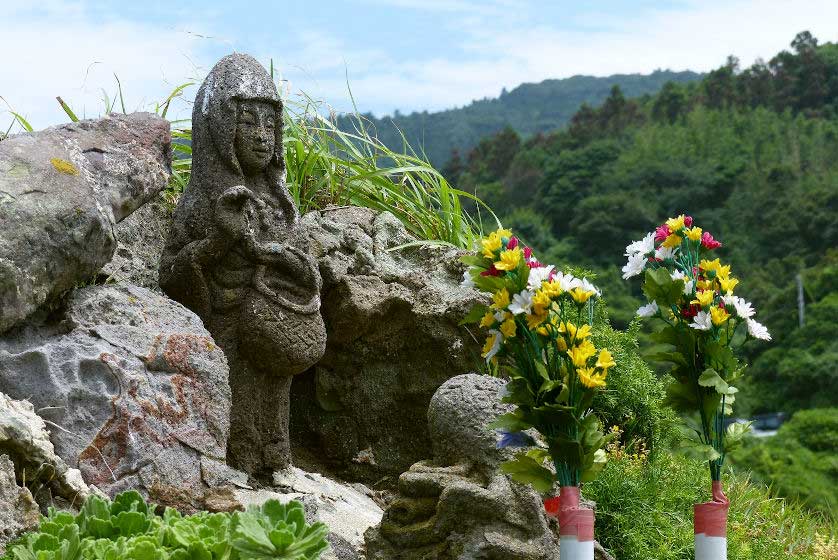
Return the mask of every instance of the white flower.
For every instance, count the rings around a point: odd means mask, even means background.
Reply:
[[[466,270],[463,274],[463,279],[461,282],[461,286],[465,288],[474,288],[475,286],[474,282],[472,278],[469,270]]]
[[[503,339],[503,335],[499,331],[495,329],[489,330],[489,335],[493,337],[493,344],[491,348],[485,357],[486,361],[489,362],[500,350]]]
[[[684,281],[684,289],[683,291],[684,295],[689,295],[692,293],[694,282],[694,280],[689,279],[689,277],[680,270],[675,271],[670,273],[670,275],[673,280],[677,280],[679,279]]]
[[[531,290],[536,290],[540,288],[543,282],[548,280],[553,270],[553,265],[549,266],[534,268],[530,270],[528,278],[527,287]]]
[[[670,259],[674,257],[675,252],[675,248],[668,248],[661,246],[656,249],[655,254],[655,258],[663,260]]]
[[[753,337],[758,339],[767,341],[771,340],[771,336],[768,330],[765,326],[758,322],[750,318],[746,320],[749,334]]]
[[[751,303],[740,297],[730,294],[722,296],[725,305],[731,305],[735,308],[737,316],[744,319],[749,319],[754,316],[755,312]]]
[[[503,322],[506,318],[506,311],[500,310],[499,310],[495,312],[494,317],[497,322]]]
[[[570,274],[566,274],[562,272],[558,272],[553,280],[558,283],[563,291],[567,292],[574,288],[574,287],[581,286],[581,281]]]
[[[508,309],[513,315],[526,314],[530,314],[532,307],[532,300],[534,293],[529,290],[522,290],[521,292],[513,295],[512,300],[508,308]]]
[[[595,293],[597,297],[601,297],[601,290],[599,289],[588,280],[584,277],[579,284],[583,290],[587,291],[591,291]]]
[[[635,313],[640,317],[645,317],[643,318],[651,317],[657,314],[659,309],[657,303],[654,301],[646,305],[640,307]]]
[[[631,243],[626,248],[625,256],[630,257],[634,254],[646,255],[654,250],[654,244],[655,232],[651,232],[642,239]]]
[[[628,256],[627,264],[623,266],[622,271],[623,272],[622,279],[627,279],[641,274],[645,267],[647,261],[643,253],[633,253]]]
[[[711,316],[708,312],[700,311],[694,318],[693,322],[688,325],[693,329],[705,331],[710,329],[712,325],[712,321]]]

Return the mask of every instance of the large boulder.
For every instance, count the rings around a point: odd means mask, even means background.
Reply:
[[[84,500],[91,492],[83,480],[78,470],[70,468],[56,453],[44,420],[36,414],[32,403],[26,400],[15,400],[0,392],[0,453],[8,457],[13,461],[17,479],[30,485],[42,504],[77,504]]]
[[[72,466],[80,468],[85,480],[110,494],[129,488],[140,488],[157,501],[188,509],[201,508],[210,488],[222,486],[236,478],[224,464],[229,430],[230,392],[226,359],[196,315],[177,303],[144,288],[122,285],[96,285],[74,291],[64,309],[48,323],[21,326],[0,339],[0,390],[14,397],[31,399],[38,413],[50,424],[56,453]]]
[[[170,175],[171,139],[168,121],[149,113],[136,113],[51,127],[43,131],[16,135],[0,142],[0,334],[19,323],[40,307],[80,283],[90,280],[113,255],[116,245],[113,229],[116,224],[163,189]]]
[[[394,250],[397,246],[415,241],[392,214],[358,207],[342,207],[307,213],[303,219],[323,278],[322,311],[327,327],[326,354],[311,373],[297,377],[292,388],[292,433],[295,461],[327,462],[329,467],[347,477],[376,482],[385,475],[394,478],[415,462],[431,454],[426,418],[428,404],[436,389],[449,378],[473,369],[480,361],[480,347],[458,323],[480,297],[479,292],[459,286],[464,268],[458,263],[459,250],[443,247],[412,247]]]
[[[17,484],[13,462],[5,455],[0,455],[0,554],[5,553],[5,545],[23,533],[34,530],[38,527],[40,516],[39,508],[29,490]]]

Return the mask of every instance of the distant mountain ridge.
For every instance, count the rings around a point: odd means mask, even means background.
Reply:
[[[377,137],[391,149],[401,150],[403,143],[399,130],[404,134],[411,146],[418,152],[424,151],[431,162],[439,169],[447,162],[454,148],[465,154],[482,139],[509,126],[524,137],[561,128],[565,126],[583,103],[598,107],[606,98],[614,85],[619,86],[627,99],[657,93],[666,82],[684,83],[699,80],[704,75],[690,71],[675,72],[667,70],[658,70],[650,74],[619,74],[606,77],[583,76],[579,75],[564,79],[550,79],[537,83],[525,83],[508,92],[504,90],[498,98],[488,98],[475,101],[465,107],[430,113],[426,111],[375,118],[371,114],[363,115],[373,124]],[[343,130],[353,130],[351,117],[338,117],[338,126]]]

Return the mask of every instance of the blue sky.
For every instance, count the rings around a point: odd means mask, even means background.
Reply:
[[[496,96],[505,87],[580,74],[647,73],[659,68],[705,71],[720,65],[728,54],[735,54],[747,65],[760,56],[767,59],[787,45],[798,31],[808,29],[823,41],[838,39],[838,3],[833,0],[601,0],[597,1],[473,0],[337,0],[233,2],[229,0],[119,2],[95,0],[0,0],[0,22],[4,50],[0,63],[0,95],[38,129],[65,120],[54,99],[59,94],[81,115],[97,117],[103,109],[103,89],[111,97],[115,91],[114,73],[122,82],[128,110],[149,109],[179,83],[201,79],[216,60],[232,50],[251,53],[267,65],[272,57],[290,96],[303,91],[342,112],[351,108],[346,86],[347,76],[359,108],[377,115],[461,106],[479,98]],[[187,117],[194,86],[174,109],[175,116]],[[8,114],[0,114],[0,126],[9,119]],[[0,111],[9,108],[0,100]]]

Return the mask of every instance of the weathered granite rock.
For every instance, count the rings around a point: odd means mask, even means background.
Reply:
[[[127,488],[144,489],[154,500],[187,508],[199,507],[208,487],[226,484],[231,475],[224,463],[229,426],[230,393],[226,360],[197,316],[179,304],[143,288],[119,285],[96,285],[74,291],[57,321],[16,329],[0,340],[0,390],[17,398],[30,398],[39,414],[50,423],[56,453],[68,463],[80,469],[86,481],[111,494]]]
[[[529,487],[514,483],[496,468],[506,454],[496,448],[497,434],[487,426],[498,414],[512,410],[509,405],[499,404],[504,383],[500,379],[474,374],[467,374],[450,379],[440,387],[433,399],[428,415],[435,453],[433,460],[416,463],[399,478],[399,496],[386,508],[381,524],[366,533],[367,560],[417,560],[429,558],[440,559],[555,560],[559,558],[558,539],[552,530],[539,495]],[[459,439],[460,449],[454,444]]]
[[[282,126],[282,105],[271,77],[255,59],[245,54],[232,54],[217,62],[197,93],[192,120],[192,175],[175,211],[172,229],[160,265],[160,284],[166,294],[198,313],[228,358],[233,401],[228,458],[230,464],[264,480],[291,463],[288,430],[289,391],[292,376],[304,371],[322,357],[327,337],[320,311],[320,277],[316,263],[308,252],[308,243],[292,198],[286,186]]]
[[[117,248],[111,261],[102,268],[99,276],[110,282],[131,284],[160,292],[158,268],[171,225],[171,209],[163,200],[157,198],[139,208],[129,216],[116,225],[115,230]]]
[[[52,505],[52,501],[57,498],[71,504],[78,504],[88,496],[91,491],[82,479],[78,470],[69,468],[63,459],[57,455],[43,419],[36,414],[32,403],[25,400],[14,400],[4,393],[0,393],[0,453],[11,458],[14,464],[17,478],[22,481],[26,481],[36,492],[36,497],[43,497],[43,505]]]
[[[329,539],[332,549],[322,556],[322,560],[359,560],[363,557],[364,531],[380,523],[383,511],[372,498],[374,492],[359,484],[350,485],[332,480],[316,473],[309,473],[295,467],[274,475],[271,490],[257,490],[237,489],[235,493],[243,508],[252,504],[260,504],[269,499],[273,498],[285,503],[296,499],[304,504],[308,522],[322,521],[328,525],[330,532]]]
[[[39,307],[82,282],[90,279],[110,260],[116,247],[113,226],[166,186],[170,172],[171,140],[168,122],[152,114],[136,113],[51,127],[41,132],[21,134],[0,142],[0,334],[30,315]]]
[[[18,486],[15,475],[14,465],[7,455],[0,455],[0,554],[5,553],[5,544],[26,532],[34,530],[38,527],[40,515],[39,507],[28,489]]]
[[[315,374],[297,377],[292,388],[292,422],[295,454],[315,462],[329,462],[329,467],[347,477],[375,482],[385,476],[396,477],[413,463],[432,454],[426,419],[428,403],[438,387],[450,377],[469,371],[480,361],[480,347],[458,323],[480,297],[478,292],[460,286],[463,269],[456,250],[444,248],[417,248],[388,252],[392,248],[413,240],[393,215],[353,206],[308,213],[304,218],[324,282],[322,297],[328,336],[326,353],[315,369]]]

